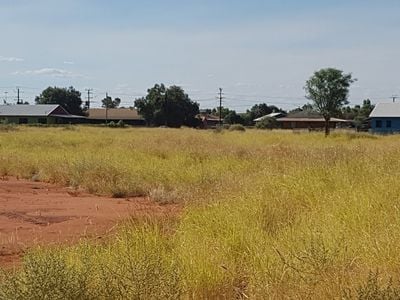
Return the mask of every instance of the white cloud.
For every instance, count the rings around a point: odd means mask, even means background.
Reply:
[[[73,65],[76,63],[72,61],[64,61],[63,63],[67,65]]]
[[[13,74],[18,75],[34,75],[43,76],[60,77],[64,78],[69,77],[84,77],[83,75],[75,73],[65,70],[61,69],[49,68],[41,68],[43,69],[32,70],[22,71],[18,71]]]
[[[15,57],[8,57],[0,56],[0,62],[20,62],[24,61],[24,59]]]

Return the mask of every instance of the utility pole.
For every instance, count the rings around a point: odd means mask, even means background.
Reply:
[[[86,107],[88,111],[90,108],[90,100],[93,98],[91,94],[92,94],[93,89],[89,89],[91,88],[87,89],[86,88],[87,94],[87,96]]]
[[[224,97],[223,96],[223,89],[221,88],[219,88],[219,118],[220,120],[219,121],[221,129],[223,124],[222,119],[222,101]]]
[[[17,87],[17,104],[23,104],[22,101],[21,97],[20,99],[20,92],[21,94],[20,89],[21,88]]]

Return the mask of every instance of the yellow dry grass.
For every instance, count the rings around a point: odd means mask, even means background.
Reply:
[[[400,260],[398,255],[400,248],[400,138],[396,136],[378,137],[365,134],[335,134],[328,138],[318,133],[296,134],[280,131],[213,132],[184,129],[119,129],[79,127],[73,131],[60,128],[21,128],[16,131],[0,132],[0,174],[31,178],[84,188],[91,192],[116,196],[135,195],[150,195],[162,203],[181,202],[187,207],[179,220],[145,220],[126,224],[114,241],[104,245],[88,245],[52,250],[40,249],[28,255],[22,269],[6,275],[0,288],[0,298],[33,293],[38,297],[80,299],[139,298],[230,299],[234,298],[269,299],[329,299],[333,298],[396,299],[400,296]]]

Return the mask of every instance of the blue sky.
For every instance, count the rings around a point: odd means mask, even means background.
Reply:
[[[106,92],[123,100],[123,105],[132,105],[135,98],[144,95],[147,89],[157,83],[181,85],[193,99],[199,102],[202,108],[217,106],[216,93],[221,86],[226,94],[225,106],[242,111],[257,103],[264,102],[289,109],[305,104],[303,85],[315,70],[326,67],[335,67],[351,73],[359,80],[352,86],[350,99],[353,104],[361,103],[364,98],[371,98],[373,102],[390,101],[389,97],[400,92],[400,62],[399,55],[400,39],[400,0],[313,1],[205,0],[108,1],[102,0],[52,0],[19,1],[0,0],[0,100],[7,95],[9,103],[14,100],[16,86],[21,86],[24,100],[31,102],[47,86],[73,86],[83,92],[87,87],[94,90],[94,105],[98,107]]]

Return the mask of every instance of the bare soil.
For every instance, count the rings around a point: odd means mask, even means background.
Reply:
[[[118,222],[124,219],[149,215],[164,216],[176,214],[179,209],[178,205],[160,205],[147,198],[136,198],[118,199],[91,195],[84,192],[40,182],[34,182],[7,177],[0,179],[0,267],[7,267],[18,265],[23,254],[29,248],[40,245],[72,244],[87,238],[99,239],[114,231]]]

